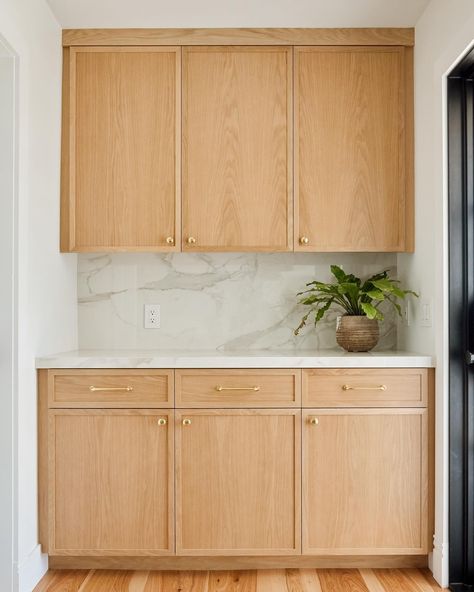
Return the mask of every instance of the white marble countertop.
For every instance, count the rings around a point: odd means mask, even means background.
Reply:
[[[394,368],[435,367],[434,357],[427,355],[398,351],[380,351],[364,353],[348,353],[341,350],[250,350],[244,351],[174,350],[78,350],[36,358],[36,368]]]

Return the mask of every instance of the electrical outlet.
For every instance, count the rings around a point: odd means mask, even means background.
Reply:
[[[433,304],[431,299],[421,299],[419,305],[419,325],[425,327],[432,327]]]
[[[144,329],[159,329],[160,327],[161,316],[160,313],[160,305],[156,304],[144,304]]]

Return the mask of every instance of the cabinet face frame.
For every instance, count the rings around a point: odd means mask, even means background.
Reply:
[[[243,46],[224,45],[220,46],[184,46],[182,64],[182,194],[182,251],[189,252],[293,252],[293,229],[294,225],[293,216],[294,207],[293,186],[293,70],[293,48],[282,46]],[[188,82],[189,78],[188,71],[190,57],[195,53],[207,54],[243,53],[260,55],[280,53],[286,56],[286,128],[286,206],[285,210],[286,216],[285,224],[286,236],[285,244],[249,246],[203,244],[199,238],[199,229],[191,228],[188,212],[196,207],[196,198],[191,194],[188,186],[189,150],[188,107],[189,101]],[[258,225],[253,224],[252,232],[255,237],[258,233]],[[189,236],[196,238],[197,234],[197,241],[193,244],[188,243]],[[208,220],[208,224],[215,224],[215,220]],[[244,234],[249,234],[248,230],[244,229]]]
[[[301,411],[297,409],[233,409],[223,410],[211,409],[207,410],[193,409],[176,409],[176,430],[175,434],[176,446],[176,543],[176,555],[181,556],[272,556],[279,555],[288,556],[301,555]],[[233,548],[229,549],[190,549],[183,546],[182,534],[183,510],[182,490],[183,484],[182,429],[192,429],[193,425],[183,427],[183,419],[187,418],[192,419],[200,416],[217,417],[228,416],[232,417],[253,416],[294,416],[294,422],[294,501],[294,535],[295,547],[290,549]],[[212,479],[212,473],[207,477]]]
[[[169,409],[135,410],[91,409],[51,409],[48,414],[48,474],[47,478],[48,498],[47,508],[48,518],[48,551],[49,555],[66,556],[128,556],[132,555],[141,556],[159,556],[174,555],[175,543],[174,530],[174,411]],[[119,417],[145,417],[166,418],[167,426],[159,426],[155,429],[167,428],[167,497],[168,503],[166,511],[168,522],[167,532],[168,548],[155,550],[133,549],[56,549],[56,470],[56,436],[55,423],[56,417],[81,417],[106,416]]]
[[[61,252],[121,252],[126,251],[167,252],[176,252],[180,250],[181,238],[181,47],[165,46],[140,46],[136,47],[120,46],[86,46],[84,47],[66,47],[63,51],[62,112],[61,183],[61,215],[60,248]],[[174,212],[174,244],[168,246],[165,241],[162,245],[130,246],[76,246],[76,129],[77,125],[76,106],[77,85],[76,80],[76,56],[81,53],[121,53],[175,53],[175,102],[174,106],[175,114],[175,145],[174,156],[175,164],[174,183],[175,193],[173,202]]]
[[[295,223],[294,234],[294,252],[414,252],[414,142],[413,131],[414,125],[413,48],[401,46],[381,46],[376,47],[360,46],[323,46],[294,46],[294,200]],[[389,245],[340,246],[336,243],[328,246],[320,244],[320,239],[309,238],[309,243],[300,242],[307,231],[301,227],[302,203],[303,198],[300,189],[300,131],[301,127],[300,114],[301,95],[300,84],[300,57],[309,53],[321,54],[346,53],[355,55],[364,53],[368,54],[387,53],[398,54],[400,62],[400,85],[398,91],[399,100],[398,161],[399,190],[404,192],[395,196],[398,204],[398,223],[397,227],[398,243]],[[315,212],[316,206],[312,206],[313,218],[316,216]],[[311,225],[311,220],[307,220],[306,226]],[[337,207],[337,203],[326,207]],[[379,224],[376,219],[373,225]]]
[[[409,408],[359,409],[355,408],[325,409],[316,408],[303,410],[302,419],[303,426],[302,433],[303,444],[302,451],[302,551],[304,555],[321,555],[325,556],[352,555],[356,556],[373,555],[426,555],[433,547],[428,539],[429,519],[429,496],[430,484],[429,480],[428,435],[428,410],[424,408]],[[420,450],[413,453],[420,456],[420,546],[406,548],[398,547],[390,548],[370,547],[366,548],[362,547],[350,548],[345,547],[315,548],[310,546],[309,537],[311,525],[309,514],[309,501],[310,489],[308,470],[310,461],[309,439],[308,430],[318,429],[319,425],[310,425],[309,421],[313,417],[334,416],[338,417],[351,416],[419,416],[421,421],[420,442]]]

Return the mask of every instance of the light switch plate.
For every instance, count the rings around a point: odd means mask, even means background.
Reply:
[[[431,327],[433,321],[432,316],[433,318],[433,304],[431,299],[421,299],[419,303],[419,325],[425,327]]]

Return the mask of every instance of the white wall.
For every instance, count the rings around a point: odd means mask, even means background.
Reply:
[[[399,344],[401,348],[435,354],[437,359],[436,402],[436,500],[435,550],[433,557],[434,575],[443,585],[447,585],[448,535],[447,523],[448,513],[447,480],[448,476],[447,407],[447,371],[448,365],[447,338],[446,258],[447,238],[445,151],[445,75],[474,39],[474,3],[470,0],[432,0],[416,25],[415,66],[415,154],[416,220],[416,250],[414,255],[399,255],[398,260],[399,274],[404,283],[420,291],[422,299],[433,300],[433,327],[421,327],[419,320],[419,305],[414,306],[412,324],[409,328],[401,327],[399,333]]]
[[[16,429],[17,437],[17,542],[16,557],[20,590],[29,592],[47,567],[45,558],[40,555],[37,532],[37,476],[36,377],[34,362],[36,354],[76,348],[76,257],[72,255],[60,255],[58,250],[59,236],[60,91],[61,73],[61,30],[44,0],[0,0],[0,34],[6,39],[18,56],[19,71],[18,140],[18,246],[18,365],[19,369],[17,398],[18,416]]]

